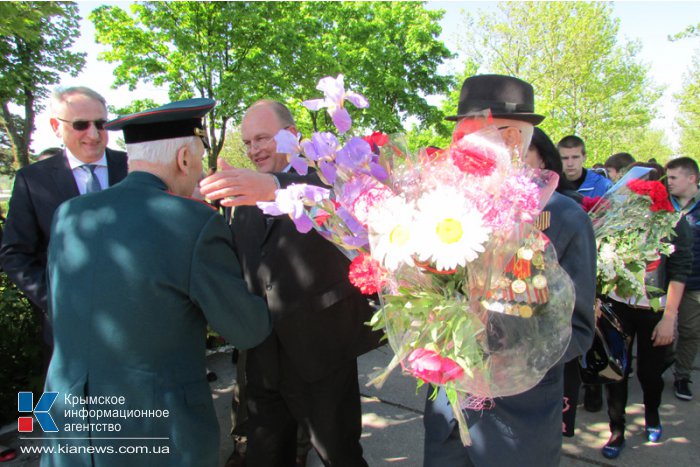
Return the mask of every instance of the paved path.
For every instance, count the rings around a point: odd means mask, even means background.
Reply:
[[[620,457],[615,462],[603,458],[599,451],[609,437],[607,412],[589,413],[580,406],[577,413],[577,432],[573,439],[565,438],[561,467],[600,466],[636,467],[651,466],[681,467],[700,465],[700,358],[697,357],[693,376],[696,399],[690,402],[679,401],[673,394],[671,370],[664,375],[666,384],[660,412],[665,435],[660,444],[648,444],[642,437],[644,422],[641,390],[636,377],[631,381],[628,408],[628,421],[627,446]],[[359,368],[361,391],[363,398],[363,427],[362,442],[367,462],[371,466],[420,467],[423,461],[423,434],[422,416],[426,394],[425,387],[417,392],[414,379],[403,375],[396,369],[380,389],[365,386],[371,373],[384,367],[390,360],[393,354],[386,346],[360,357]],[[221,458],[223,462],[232,449],[231,442],[223,435]],[[308,467],[323,467],[314,453],[309,459]],[[230,421],[225,417],[220,417],[220,423],[226,433],[230,428]]]
[[[640,386],[635,378],[630,383],[628,414],[629,425],[626,448],[619,459],[610,462],[600,455],[600,449],[608,438],[607,417],[605,412],[589,413],[579,407],[577,422],[577,436],[572,439],[565,439],[562,467],[600,466],[637,467],[682,467],[700,465],[700,373],[698,362],[697,358],[693,376],[696,399],[690,402],[676,400],[672,390],[672,376],[669,370],[665,375],[666,387],[661,408],[664,437],[660,444],[645,443],[642,437],[644,420]],[[363,427],[362,442],[368,464],[373,467],[377,466],[420,467],[423,460],[423,434],[422,415],[426,389],[417,391],[414,380],[394,371],[381,389],[365,386],[371,373],[384,367],[391,360],[392,352],[384,346],[360,358],[359,367],[363,407]],[[228,434],[230,427],[229,410],[235,370],[230,361],[230,353],[220,352],[209,356],[209,368],[217,373],[218,379],[211,386],[221,430],[221,466],[233,448]],[[14,461],[0,464],[3,467],[38,467],[38,457],[22,456]],[[6,427],[0,433],[0,442],[17,445],[16,433]],[[313,452],[308,461],[308,467],[323,467],[318,458]]]

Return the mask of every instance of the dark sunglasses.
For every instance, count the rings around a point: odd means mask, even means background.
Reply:
[[[84,131],[88,129],[92,123],[95,127],[99,131],[104,130],[104,126],[107,120],[102,119],[91,121],[80,120],[72,121],[65,120],[58,117],[55,117],[59,120],[65,123],[69,123],[75,131]]]

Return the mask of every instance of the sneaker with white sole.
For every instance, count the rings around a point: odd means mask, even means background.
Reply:
[[[674,390],[675,395],[678,399],[688,401],[692,400],[693,396],[689,386],[690,380],[688,379],[679,379],[674,382]]]

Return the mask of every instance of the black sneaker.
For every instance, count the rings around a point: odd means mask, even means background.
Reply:
[[[692,400],[693,396],[688,384],[692,382],[688,379],[679,379],[674,382],[675,395],[678,399],[688,401]]]

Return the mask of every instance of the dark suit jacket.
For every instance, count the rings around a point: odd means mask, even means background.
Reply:
[[[298,232],[293,222],[286,216],[266,217],[258,207],[236,207],[232,224],[238,257],[250,291],[265,298],[274,322],[273,329],[300,376],[308,382],[316,381],[335,369],[339,363],[348,361],[378,346],[381,333],[372,331],[365,323],[371,318],[373,311],[366,298],[348,280],[349,260],[330,242],[324,239],[314,231],[304,234]],[[292,183],[304,183],[322,185],[317,175],[276,174],[283,188]]]
[[[57,454],[42,457],[42,466],[217,466],[219,453],[219,429],[206,376],[205,350],[207,322],[234,345],[244,350],[260,343],[271,331],[271,321],[263,300],[249,293],[234,254],[231,231],[221,215],[203,203],[168,193],[165,183],[150,173],[135,171],[115,187],[76,198],[62,204],[56,212],[48,254],[49,312],[54,326],[55,346],[46,381],[46,390],[60,392],[51,413],[60,429],[69,423],[120,423],[118,435],[98,428],[82,431],[79,436],[91,438],[75,442],[81,446],[130,446],[129,437],[167,437],[158,444],[170,446],[169,455],[140,454],[125,459],[124,455]],[[71,415],[66,409],[104,409],[169,410],[166,417],[130,417],[116,414],[99,419]],[[94,403],[84,406],[66,404],[64,394],[78,397],[112,395],[125,397],[124,405]],[[106,441],[98,438],[117,435],[126,439]],[[54,439],[44,441],[54,447],[59,443]]]
[[[46,256],[50,235],[51,222],[58,206],[65,201],[78,196],[79,191],[65,155],[61,157],[55,156],[22,168],[16,174],[0,252],[0,264],[9,277],[30,300],[45,312],[47,308],[46,265]],[[124,152],[106,149],[106,154],[110,187],[122,180],[127,175],[127,158]]]

